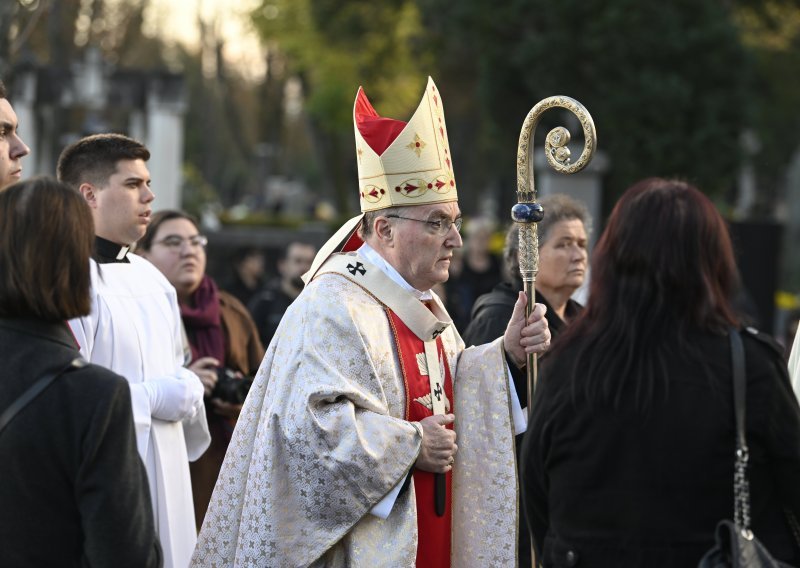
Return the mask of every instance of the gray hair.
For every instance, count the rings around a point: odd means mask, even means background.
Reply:
[[[389,214],[404,216],[406,216],[414,206],[395,206],[387,208],[365,212],[359,231],[360,238],[365,241],[372,233],[375,220],[379,217]]]
[[[537,225],[540,246],[544,245],[549,238],[551,228],[560,221],[577,219],[583,223],[587,236],[591,234],[592,226],[592,221],[588,211],[584,204],[564,194],[553,194],[542,197],[538,202],[544,207],[545,216]],[[519,241],[519,231],[517,223],[512,223],[507,232],[503,251],[504,267],[507,273],[506,277],[512,280],[519,277],[519,263],[518,259]]]

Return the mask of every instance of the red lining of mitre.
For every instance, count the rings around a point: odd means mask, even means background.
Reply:
[[[406,126],[406,122],[379,116],[367,98],[363,88],[359,88],[355,102],[354,113],[356,125],[361,135],[373,151],[379,156],[393,143]]]
[[[340,252],[352,252],[358,250],[362,246],[364,242],[358,235],[358,226],[355,231],[350,235],[344,244],[341,248]]]

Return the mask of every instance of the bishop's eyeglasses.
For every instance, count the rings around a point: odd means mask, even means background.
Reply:
[[[457,232],[460,232],[463,220],[460,216],[454,220],[446,217],[433,220],[425,220],[405,217],[393,214],[389,214],[384,217],[391,218],[395,218],[414,221],[427,224],[434,232],[440,236],[446,236],[449,232],[451,227],[455,226]]]
[[[184,237],[177,235],[170,235],[154,243],[155,244],[161,244],[169,249],[177,251],[182,249],[184,242],[188,242],[191,247],[197,247],[204,248],[208,243],[207,236],[198,234],[190,237]]]

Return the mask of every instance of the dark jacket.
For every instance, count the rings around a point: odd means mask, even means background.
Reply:
[[[473,307],[470,323],[462,335],[463,340],[467,346],[484,344],[504,335],[508,323],[511,317],[519,292],[522,288],[522,282],[516,283],[502,282],[494,287],[490,293],[480,296]],[[551,341],[555,340],[568,324],[558,316],[544,297],[537,291],[535,301],[544,305],[547,310],[545,315],[552,337]],[[525,372],[518,370],[511,365],[516,390],[521,404],[523,408],[527,406],[527,385]],[[583,308],[580,304],[570,299],[565,308],[565,315],[571,320],[578,316]],[[548,355],[544,354],[540,359]]]
[[[546,567],[693,567],[712,544],[715,525],[733,512],[734,431],[730,350],[727,336],[695,331],[665,347],[678,355],[667,360],[668,385],[659,389],[648,412],[634,410],[635,389],[627,390],[616,407],[598,402],[588,403],[581,387],[594,378],[590,369],[572,372],[571,363],[581,338],[577,338],[542,365],[531,420],[522,447],[523,499],[540,559]],[[750,450],[750,494],[753,531],[775,557],[795,564],[798,554],[783,514],[784,506],[800,517],[800,414],[781,354],[770,341],[742,332],[746,355],[747,399],[746,403],[747,439]]]
[[[234,297],[244,306],[247,306],[254,296],[257,295],[263,286],[263,282],[259,279],[255,286],[251,287],[244,283],[237,270],[232,270],[232,276],[228,281],[222,283],[221,288]]]
[[[446,293],[447,309],[457,329],[463,329],[470,323],[470,315],[473,311],[474,304],[480,296],[490,293],[495,285],[502,280],[502,266],[500,260],[494,255],[489,255],[489,265],[486,270],[478,272],[469,265],[465,257],[460,273],[452,276],[444,285]]]
[[[232,295],[223,290],[219,290],[223,334],[225,339],[226,366],[240,372],[247,377],[255,374],[264,356],[264,347],[259,338],[256,326],[250,314],[243,304]]]
[[[284,314],[295,298],[289,296],[282,290],[280,279],[275,279],[266,286],[263,291],[252,298],[248,308],[257,327],[260,339],[264,347],[268,347]]]
[[[495,286],[492,291],[479,297],[473,308],[470,322],[462,337],[467,345],[478,345],[492,341],[504,334],[523,283],[520,281],[515,283],[503,282]],[[531,544],[524,510],[521,507],[518,537],[518,558],[520,567],[527,567],[531,565]],[[567,324],[558,316],[543,296],[537,293],[535,300],[547,307],[546,316],[553,341],[565,328]],[[509,364],[518,398],[523,408],[527,407],[527,371],[516,368],[513,364]],[[565,314],[571,320],[578,315],[583,308],[580,304],[570,299],[565,308]],[[518,458],[523,435],[518,435],[516,439],[517,454]]]
[[[89,365],[66,372],[19,413],[0,434],[0,566],[100,566],[153,567],[161,565],[161,551],[155,531],[146,473],[137,451],[129,388],[125,379],[102,367]],[[65,323],[51,324],[27,320],[0,319],[0,413],[10,406],[27,388],[48,371],[64,368],[80,354]]]

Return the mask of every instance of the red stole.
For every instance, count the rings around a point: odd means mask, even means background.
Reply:
[[[445,505],[445,515],[441,517],[437,516],[434,509],[434,473],[414,469],[413,477],[416,497],[419,540],[416,561],[416,568],[449,568],[451,555],[452,478],[451,471],[446,474],[447,491]],[[406,388],[406,421],[419,421],[433,414],[430,402],[431,393],[429,377],[421,374],[418,362],[418,353],[424,359],[424,344],[399,318],[395,313],[387,309],[394,334]],[[453,413],[452,403],[453,399],[452,376],[448,365],[441,338],[437,337],[436,342],[439,359],[443,362],[444,389],[446,397],[446,412]],[[424,399],[427,395],[427,407]],[[446,426],[452,430],[452,425]]]

